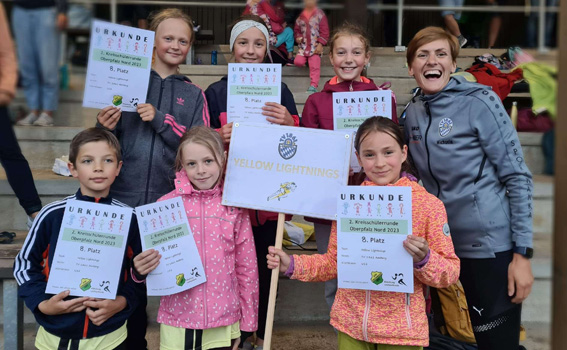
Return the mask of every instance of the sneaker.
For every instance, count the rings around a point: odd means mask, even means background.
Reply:
[[[460,35],[458,38],[458,40],[460,47],[461,48],[465,47],[468,41],[463,35]]]
[[[310,86],[307,90],[306,92],[309,94],[315,93],[317,92],[317,88],[313,87],[315,86]]]
[[[250,342],[249,341],[245,341],[242,348],[240,349],[247,350],[252,350],[254,349],[254,345]]]
[[[34,126],[53,126],[54,124],[53,118],[46,113],[44,112],[42,112],[37,120],[34,122],[33,123]]]
[[[39,117],[35,114],[31,112],[25,117],[17,121],[16,125],[23,126],[28,126],[33,124],[38,118]]]
[[[59,158],[56,158],[53,166],[52,169],[53,172],[59,175],[66,176],[72,176],[68,167],[68,165],[69,161],[68,156],[63,156]]]

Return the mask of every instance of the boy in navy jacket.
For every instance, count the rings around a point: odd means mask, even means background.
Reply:
[[[66,203],[73,199],[124,207],[127,205],[108,197],[110,187],[122,167],[120,144],[113,134],[103,129],[91,128],[81,132],[74,137],[70,145],[69,167],[73,176],[79,180],[80,189],[73,195],[45,206],[37,216],[21,250],[15,260],[14,275],[19,285],[19,295],[33,313],[39,325],[35,346],[39,349],[84,349],[111,350],[125,349],[124,341],[127,335],[126,321],[136,306],[143,290],[132,281],[129,272],[132,252],[140,249],[139,235],[136,221],[133,215],[116,299],[99,299],[88,297],[69,297],[69,290],[55,295],[45,293],[50,269],[63,219]]]

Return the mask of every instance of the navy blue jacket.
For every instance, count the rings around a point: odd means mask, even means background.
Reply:
[[[126,297],[127,305],[125,309],[117,313],[99,326],[95,326],[88,318],[85,311],[56,315],[44,315],[37,306],[54,295],[45,293],[49,272],[56,247],[59,234],[67,201],[75,199],[84,201],[95,202],[95,198],[82,195],[80,189],[76,194],[46,205],[38,214],[20,252],[15,259],[14,270],[14,275],[19,287],[19,295],[33,313],[38,324],[44,327],[47,332],[64,339],[80,339],[97,337],[113,332],[122,326],[137,306],[140,298],[145,292],[143,288],[132,280],[129,273],[132,251],[140,251],[139,233],[134,213],[132,219],[128,239],[128,244],[122,267],[122,271],[117,294]],[[126,207],[126,205],[109,197],[99,199],[98,203]],[[71,299],[76,297],[67,297]]]

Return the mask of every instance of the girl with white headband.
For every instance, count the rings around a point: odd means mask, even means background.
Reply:
[[[258,327],[256,345],[258,350],[262,350],[267,310],[271,272],[267,267],[266,251],[269,246],[275,244],[277,220],[277,213],[261,211],[250,211],[251,218],[258,262],[260,295],[259,296]],[[235,23],[232,29],[230,39],[230,48],[236,63],[263,63],[267,55],[270,62],[269,49],[269,36],[267,28],[260,17],[253,15],[246,15],[239,18]],[[225,144],[229,144],[232,127],[232,123],[227,123],[226,113],[227,109],[227,76],[224,76],[221,80],[209,86],[205,93],[208,102],[211,124],[221,135]],[[299,126],[298,114],[293,96],[286,84],[282,82],[281,104],[269,102],[263,107],[263,113],[268,121],[276,124],[292,126]],[[249,342],[244,346],[250,346]]]

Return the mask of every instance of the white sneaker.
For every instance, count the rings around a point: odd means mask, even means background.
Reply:
[[[68,167],[68,156],[63,156],[59,158],[56,158],[53,166],[52,169],[53,172],[59,175],[66,176],[72,176]]]
[[[53,118],[46,113],[44,112],[42,112],[37,120],[34,122],[33,123],[34,126],[53,126],[54,123]]]
[[[23,126],[28,126],[33,124],[38,118],[38,116],[31,112],[27,115],[27,116],[22,119],[18,121],[17,121],[16,125]]]

